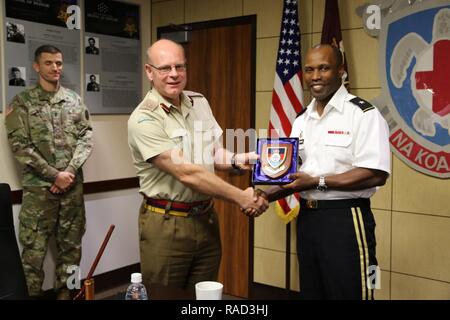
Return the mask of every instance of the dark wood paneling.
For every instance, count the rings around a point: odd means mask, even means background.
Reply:
[[[114,191],[135,188],[139,187],[139,182],[137,177],[133,178],[130,178],[111,180],[94,182],[84,183],[84,194],[92,194],[97,193]],[[20,204],[22,201],[22,190],[12,191],[12,204]]]
[[[140,272],[140,263],[135,264],[124,267],[94,276],[95,284],[95,291],[98,292],[109,290],[130,282],[131,280],[131,274],[136,272]],[[123,297],[117,297],[123,299]]]
[[[113,180],[94,182],[84,183],[84,194],[92,194],[97,193],[114,191],[135,188],[139,188],[139,182],[137,177],[129,178]]]
[[[240,128],[245,131],[251,127],[251,51],[251,25],[239,25],[196,30],[192,32],[192,42],[185,47],[189,65],[188,88],[202,93],[209,99],[213,113],[223,130],[229,129]],[[223,252],[219,280],[224,283],[225,293],[242,297],[248,297],[249,241],[249,227],[248,218],[242,214],[237,206],[217,199],[216,206],[220,219]],[[242,189],[249,187],[249,175],[233,176],[227,173],[217,173],[221,178]]]
[[[258,283],[252,282],[251,287],[249,299],[256,300],[300,300],[301,296],[299,292],[270,286]]]
[[[22,200],[22,191],[20,190],[16,191],[12,191],[11,194],[11,201],[13,205],[16,204],[21,204]]]

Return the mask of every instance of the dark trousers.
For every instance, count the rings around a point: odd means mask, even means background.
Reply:
[[[376,283],[376,278],[379,274],[375,272],[377,265],[375,253],[376,242],[375,237],[375,223],[368,199],[355,199],[351,200],[320,201],[308,206],[312,207],[317,206],[317,208],[308,208],[306,200],[302,200],[300,213],[297,222],[297,246],[300,269],[300,292],[303,299],[373,299],[373,289]]]

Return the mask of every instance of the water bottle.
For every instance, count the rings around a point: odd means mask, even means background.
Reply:
[[[131,276],[131,283],[127,289],[125,297],[125,300],[148,300],[147,292],[145,287],[142,283],[142,277],[141,273],[132,273]]]

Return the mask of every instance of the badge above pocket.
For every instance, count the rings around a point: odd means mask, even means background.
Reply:
[[[330,146],[343,147],[347,147],[351,144],[352,138],[349,132],[347,131],[333,131],[339,133],[330,133],[329,131],[325,139],[325,145]]]

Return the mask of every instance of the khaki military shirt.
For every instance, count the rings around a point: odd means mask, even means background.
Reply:
[[[59,171],[70,171],[82,179],[81,167],[91,153],[93,143],[92,136],[92,128],[89,118],[89,113],[78,94],[69,89],[62,87],[56,92],[48,92],[43,90],[39,84],[34,88],[25,90],[14,97],[6,112],[5,122],[8,138],[13,154],[23,167],[22,186],[40,186],[47,187],[52,185]]]
[[[163,152],[178,148],[182,150],[184,159],[192,163],[200,165],[214,173],[214,151],[220,144],[220,140],[223,132],[213,115],[208,102],[204,96],[194,92],[184,91],[181,96],[181,105],[179,109],[172,105],[155,90],[150,90],[144,99],[131,115],[128,122],[128,141],[137,173],[140,183],[140,192],[151,198],[164,199],[185,202],[193,202],[208,199],[209,196],[199,193],[185,186],[173,176],[158,169],[149,160]]]

